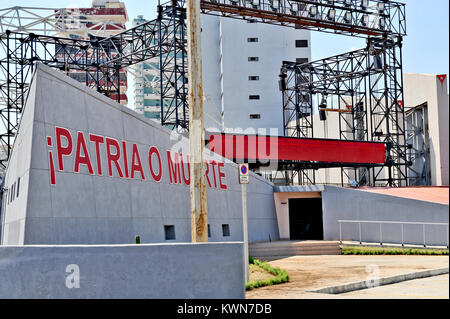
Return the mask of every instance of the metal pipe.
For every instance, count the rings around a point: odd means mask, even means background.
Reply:
[[[360,241],[359,239],[360,245],[362,244],[361,231],[361,223],[359,223],[359,237]]]
[[[242,197],[243,219],[243,224],[244,256],[244,266],[245,282],[249,282],[249,258],[248,237],[248,231],[247,210],[247,184],[242,183],[244,184],[241,185],[242,191]]]
[[[396,224],[415,225],[434,225],[449,226],[449,224],[447,223],[435,223],[429,222],[431,223],[425,222],[405,222],[385,221],[372,221],[354,220],[340,220],[337,222],[346,223],[365,223],[384,224]]]
[[[426,231],[425,226],[427,225],[423,224],[423,235],[424,243],[424,247],[426,247]]]
[[[187,0],[187,7],[188,54],[189,112],[189,117],[190,159],[191,163],[190,168],[191,180],[190,184],[191,218],[191,230],[192,242],[208,242],[208,237],[207,227],[208,223],[205,174],[206,172],[204,153],[204,145],[205,139],[204,134],[203,101],[202,66],[201,53],[201,35],[200,12],[200,0]]]
[[[401,224],[401,228],[402,242],[402,247],[404,247],[404,229],[403,224]]]
[[[380,245],[382,246],[383,245],[382,240],[382,223],[380,223]]]
[[[449,247],[449,228],[448,224],[446,228],[447,232],[447,250]]]

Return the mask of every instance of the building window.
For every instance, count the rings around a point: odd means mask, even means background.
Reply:
[[[16,197],[18,198],[19,197],[20,189],[20,178],[18,178],[17,187],[17,193]]]
[[[259,81],[259,76],[249,76],[248,79],[250,81]]]
[[[248,42],[252,42],[253,43],[258,42],[258,38],[254,37],[252,38],[248,38],[247,40]]]
[[[250,114],[250,119],[260,119],[261,117],[261,115],[259,114]]]
[[[12,201],[16,200],[15,199],[15,193],[16,187],[16,183],[14,183],[12,187]]]
[[[165,236],[165,240],[174,240],[176,239],[175,232],[175,226],[173,225],[165,225],[164,228]]]
[[[251,62],[258,62],[259,61],[259,57],[248,57],[248,61]]]
[[[308,47],[308,40],[296,40],[295,44],[296,48],[304,48]]]
[[[229,237],[230,235],[230,229],[229,224],[222,224],[222,227],[223,237]]]
[[[301,64],[308,63],[309,61],[309,59],[307,58],[297,58],[296,61],[297,64]]]
[[[210,224],[208,224],[208,238],[211,238],[211,231]]]
[[[260,95],[250,95],[249,98],[249,100],[260,100]]]

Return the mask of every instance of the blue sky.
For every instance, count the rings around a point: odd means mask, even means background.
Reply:
[[[408,35],[405,39],[403,55],[404,63],[404,72],[412,73],[449,74],[449,0],[434,0],[430,1],[416,0],[405,0],[407,11],[407,29]],[[365,46],[365,40],[342,36],[313,32],[311,42],[313,59],[317,59],[342,53]],[[68,7],[90,7],[92,0],[42,0],[38,1],[34,0],[0,0],[0,8],[15,6]],[[156,18],[156,8],[157,0],[123,0],[126,4],[130,19],[142,14],[147,19]]]

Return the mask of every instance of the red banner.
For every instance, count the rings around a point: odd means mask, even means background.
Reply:
[[[331,163],[356,164],[385,164],[385,143],[375,142],[339,141],[341,140],[319,139],[293,138],[283,137],[253,136],[220,134],[222,135],[211,135],[209,145],[210,150],[226,158],[252,161],[256,160],[265,161],[269,160],[276,161],[305,161]]]

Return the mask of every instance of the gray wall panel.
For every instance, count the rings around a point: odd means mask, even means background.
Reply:
[[[45,298],[82,298],[135,298],[140,299],[144,298],[187,299],[196,298],[219,299],[240,299],[245,297],[244,290],[242,259],[242,243],[211,243],[207,244],[138,245],[126,246],[77,246],[61,247],[55,246],[39,247],[0,247],[0,298]],[[76,273],[66,267],[69,265],[77,265],[79,272],[79,288],[68,288],[65,281]],[[215,275],[210,277],[211,269],[215,269]]]
[[[19,135],[30,141],[30,151],[20,148],[20,154],[13,154],[6,176],[6,187],[18,179],[17,165],[21,156],[30,157],[33,164],[23,168],[30,171],[31,179],[20,184],[23,191],[30,190],[23,213],[17,213],[16,204],[6,206],[6,220],[12,222],[18,218],[24,219],[24,227],[8,227],[19,235],[11,235],[15,244],[113,244],[134,242],[135,235],[140,235],[145,242],[164,242],[163,225],[176,225],[176,241],[191,241],[189,186],[170,183],[167,155],[167,150],[178,151],[181,147],[185,161],[185,171],[188,176],[186,158],[188,147],[188,140],[147,119],[58,72],[39,64],[33,78],[36,94],[31,95],[23,118],[27,119],[30,130],[19,130]],[[238,183],[238,166],[222,158],[217,159],[208,155],[206,159],[224,162],[226,191],[220,188],[218,166],[215,167],[216,183],[210,166],[209,179],[212,187],[207,187],[210,227],[215,230],[211,240],[242,240],[242,226],[241,187]],[[273,204],[273,185],[252,173],[248,193],[249,235],[249,241],[258,240],[277,227],[275,208]],[[102,175],[98,174],[97,160],[95,144],[89,141],[89,133],[114,138],[119,142],[122,154],[122,140],[127,142],[128,168],[130,172],[132,161],[132,144],[137,143],[145,178],[145,182],[137,172],[135,179],[121,178],[113,164],[113,177],[109,177],[105,143],[100,145]],[[73,151],[70,156],[63,156],[64,172],[59,172],[56,145],[55,126],[67,128],[72,135]],[[75,153],[78,131],[83,132],[94,174],[90,175],[87,165],[80,165],[80,173],[74,173]],[[151,145],[156,145],[160,153],[163,175],[161,182],[155,182],[150,173],[148,154]],[[53,152],[56,180],[56,185],[50,186],[49,150]],[[223,238],[221,231],[222,224],[230,224],[230,238]],[[52,137],[53,147],[47,147],[47,136]],[[144,222],[149,227],[142,227],[138,222]],[[11,244],[3,237],[2,244]],[[118,162],[124,168],[123,157]],[[279,238],[277,233],[273,233],[273,239]],[[45,114],[40,116],[33,119],[34,114]],[[257,234],[260,229],[264,231],[264,235]],[[27,109],[31,110],[33,114],[28,114]],[[31,140],[34,148],[31,153]],[[47,224],[50,231],[45,231]],[[155,156],[152,164],[156,164]]]

